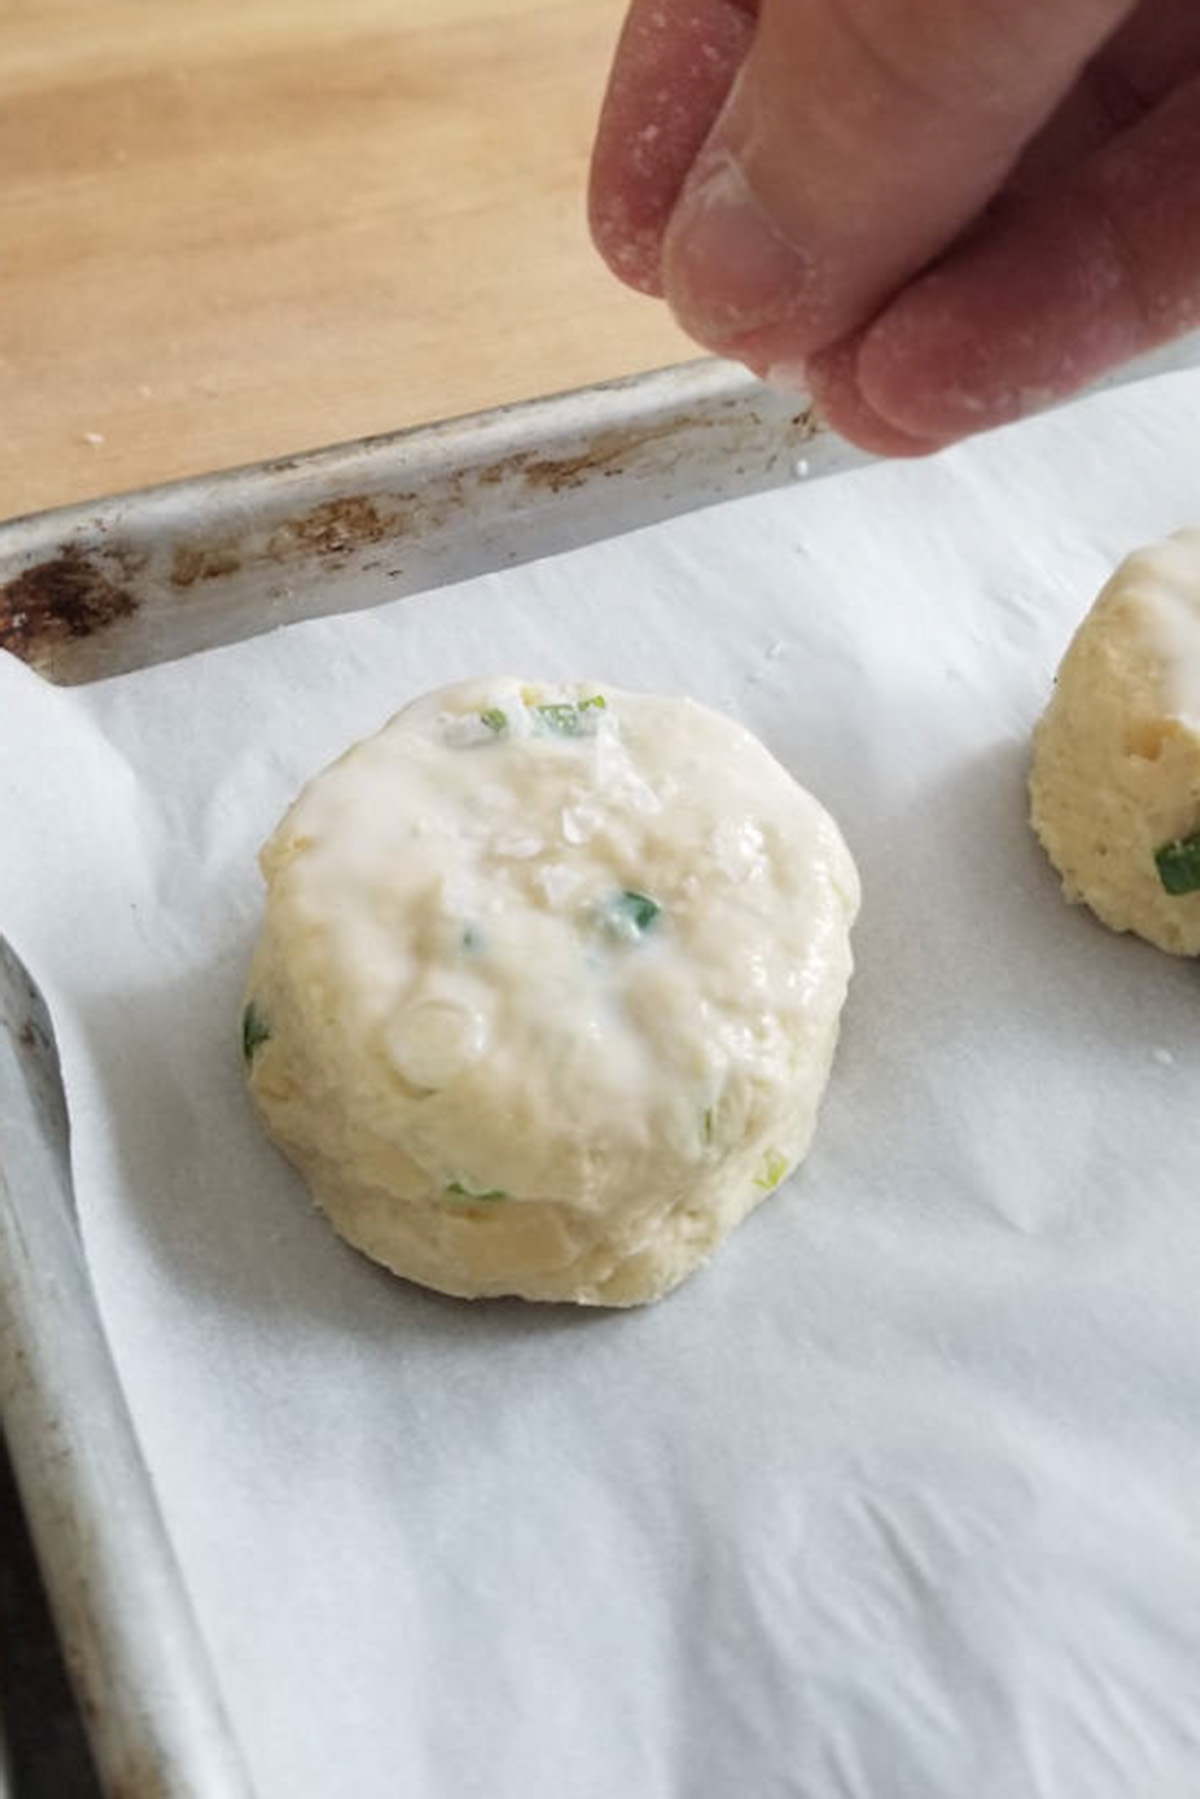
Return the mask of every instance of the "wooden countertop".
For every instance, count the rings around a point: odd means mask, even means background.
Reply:
[[[591,132],[624,0],[274,0],[12,0],[0,9],[0,517],[428,421],[694,356],[659,305],[624,292],[604,270],[587,239],[582,194]]]

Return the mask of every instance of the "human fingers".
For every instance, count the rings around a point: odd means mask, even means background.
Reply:
[[[892,428],[919,438],[945,441],[986,429],[1065,399],[1110,369],[1200,326],[1200,77],[1194,77],[1144,119],[1097,151],[1074,175],[1036,197],[1018,199],[931,272],[910,284],[861,335],[809,370],[830,421],[851,423],[863,408]]]
[[[684,328],[712,350],[741,357],[762,372],[772,365],[794,365],[863,324],[895,289],[946,247],[999,189],[1024,146],[1054,110],[1085,62],[1131,9],[1127,0],[876,0],[763,0],[754,38],[724,107],[682,186],[663,241],[661,276],[664,293]]]
[[[723,105],[752,38],[756,0],[633,0],[620,38],[597,131],[589,187],[589,220],[594,241],[615,275],[642,292],[661,294],[659,266],[662,236],[686,176]]]
[[[1200,72],[1200,9],[1193,0],[1143,0],[1087,67],[1083,76],[1043,131],[1027,146],[1004,191],[1030,195],[1077,167],[1084,158],[1142,118],[1192,75]]]
[[[820,353],[808,363],[805,382],[806,392],[822,422],[833,427],[840,436],[874,455],[884,457],[915,457],[931,454],[953,440],[915,436],[884,419],[862,395],[857,376],[858,341],[853,338]]]

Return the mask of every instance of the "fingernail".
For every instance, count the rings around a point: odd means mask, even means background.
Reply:
[[[671,220],[664,243],[663,272],[665,295],[682,328],[714,350],[727,352],[749,337],[788,318],[809,274],[805,260],[771,223],[751,190],[739,161],[729,151],[713,151],[700,161],[686,185]]]

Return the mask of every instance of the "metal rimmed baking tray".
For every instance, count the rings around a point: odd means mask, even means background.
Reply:
[[[88,682],[243,638],[310,616],[365,607],[566,548],[761,487],[853,465],[856,453],[818,428],[807,409],[725,365],[704,362],[483,415],[0,524],[0,645],[56,684]],[[92,1298],[74,1222],[67,1133],[50,1018],[18,960],[5,950],[0,961],[0,1055],[4,1099],[0,1137],[0,1406],[67,1661],[106,1787],[113,1794],[222,1796],[248,1790],[160,1520]]]
[[[816,428],[810,414],[728,370],[705,365],[498,415],[11,524],[0,532],[0,627],[5,645],[54,682],[85,682],[244,637],[297,619],[364,606],[603,537],[756,487],[848,466],[851,454]],[[4,1414],[72,1665],[112,1791],[222,1794],[243,1789],[110,1365],[73,1224],[61,1102],[55,1102],[50,1025],[17,967],[7,964],[3,1172]]]
[[[705,361],[480,415],[10,522],[0,527],[0,645],[58,684],[87,682],[242,638],[311,616],[354,610],[539,557],[803,475],[830,474],[863,458],[820,427],[807,407],[725,364]]]

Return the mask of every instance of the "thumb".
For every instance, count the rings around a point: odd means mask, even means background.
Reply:
[[[740,357],[759,369],[786,368],[861,326],[902,282],[947,247],[998,190],[1026,142],[1046,120],[1093,53],[1132,8],[1133,0],[821,0],[763,0],[754,40],[727,102],[688,175],[666,230],[662,260],[663,290],[682,327],[710,349]]]

